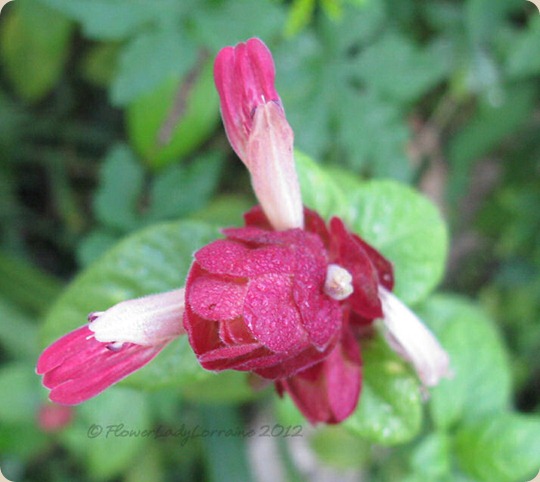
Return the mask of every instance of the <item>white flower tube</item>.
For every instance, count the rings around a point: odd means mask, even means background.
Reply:
[[[411,310],[392,293],[379,285],[379,295],[383,306],[384,318],[385,337],[392,348],[403,358],[413,365],[422,383],[427,387],[436,386],[443,377],[448,378],[452,376],[449,357],[447,353],[441,346],[433,334]]]
[[[172,291],[148,296],[119,303],[105,311],[89,314],[89,328],[94,334],[96,340],[103,343],[112,342],[119,344],[126,343],[133,343],[143,346],[157,345],[176,337],[184,333],[182,318],[184,310],[184,288]]]

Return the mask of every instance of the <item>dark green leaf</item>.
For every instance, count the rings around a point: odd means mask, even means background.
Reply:
[[[125,145],[117,145],[108,154],[101,168],[100,181],[99,187],[94,198],[94,210],[97,218],[104,224],[109,227],[127,231],[133,229],[137,222],[137,204],[142,191],[144,179],[144,172],[132,153]]]
[[[386,98],[391,98],[398,102],[412,102],[432,88],[441,81],[448,68],[445,57],[438,54],[436,48],[420,48],[412,43],[409,39],[394,33],[390,33],[379,38],[377,42],[366,49],[359,57],[354,67],[357,74],[366,84]]]
[[[26,100],[31,101],[37,101],[47,94],[55,86],[62,72],[66,60],[69,54],[69,42],[72,28],[72,24],[63,16],[37,2],[30,0],[23,0],[15,3],[13,9],[10,10],[0,36],[0,54],[7,74],[18,94]]]
[[[248,0],[236,0],[232,2],[206,2],[197,9],[193,10],[193,19],[195,31],[204,45],[210,47],[213,51],[217,51],[226,45],[234,45],[239,42],[243,42],[250,38],[255,36],[267,41],[279,34],[285,21],[285,12],[283,7],[277,2],[269,0],[259,0],[255,2]]]
[[[75,422],[61,434],[61,440],[76,454],[85,461],[91,475],[96,478],[105,479],[126,471],[132,465],[134,456],[142,450],[151,437],[142,435],[143,430],[150,431],[152,427],[148,404],[144,394],[122,387],[113,387],[95,398],[86,402],[78,408]]]
[[[151,193],[151,201],[147,215],[149,219],[166,219],[184,216],[201,208],[206,204],[216,188],[223,165],[223,159],[220,152],[212,151],[198,157],[190,165],[174,165],[156,176]]]
[[[98,40],[121,40],[136,32],[146,25],[158,22],[164,19],[177,16],[184,7],[173,0],[138,0],[134,2],[130,0],[39,0],[65,15],[81,23],[85,34],[90,38]]]

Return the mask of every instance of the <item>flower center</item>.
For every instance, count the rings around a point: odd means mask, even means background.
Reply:
[[[333,299],[340,301],[345,299],[353,293],[352,278],[351,274],[347,270],[336,264],[328,265],[326,278],[324,286],[324,292]]]

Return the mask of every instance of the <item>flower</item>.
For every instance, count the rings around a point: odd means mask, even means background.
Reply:
[[[234,47],[226,47],[220,51],[215,61],[214,72],[215,82],[220,98],[221,113],[228,138],[233,148],[250,172],[254,191],[265,213],[274,229],[281,230],[303,227],[303,211],[300,192],[295,168],[293,150],[293,132],[286,119],[282,104],[274,86],[275,70],[271,53],[262,41],[253,37],[245,43],[241,43]]]
[[[432,386],[449,373],[448,356],[425,326],[392,292],[394,281],[392,265],[377,250],[347,228],[340,218],[334,217],[327,223],[315,212],[303,206],[293,157],[293,135],[274,85],[275,71],[271,54],[262,41],[250,38],[247,42],[222,49],[216,59],[214,72],[225,130],[233,148],[248,169],[259,204],[244,214],[244,227],[223,229],[224,236],[196,251],[183,289],[119,303],[106,311],[89,315],[89,323],[69,333],[52,344],[40,356],[37,367],[53,401],[65,404],[79,403],[96,395],[150,361],[174,338],[186,334],[198,360],[204,368],[216,371],[231,369],[253,373],[274,383],[279,395],[287,393],[311,423],[339,423],[349,416],[357,406],[362,384],[362,366],[359,336],[372,328],[374,320],[382,318],[390,345],[414,366],[425,386]]]
[[[60,431],[71,423],[74,416],[73,409],[71,406],[59,405],[52,403],[45,403],[39,406],[37,414],[37,422],[39,427],[43,432],[52,433]]]
[[[110,386],[147,364],[174,338],[184,333],[181,320],[184,308],[184,289],[173,291],[122,302],[103,312],[89,314],[89,323],[65,335],[46,348],[37,361],[36,373],[43,376],[43,385],[51,390],[49,397],[51,401],[61,404],[78,404],[97,395]]]

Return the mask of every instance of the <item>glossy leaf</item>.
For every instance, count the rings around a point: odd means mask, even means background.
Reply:
[[[359,404],[355,412],[344,422],[344,426],[359,436],[377,444],[386,445],[392,445],[405,442],[413,438],[420,429],[422,417],[422,404],[419,386],[416,376],[412,374],[410,370],[387,346],[383,340],[377,339],[365,344],[362,351],[363,363],[363,384]]]
[[[456,447],[456,452],[459,464],[464,471],[479,481],[492,482],[524,481],[532,479],[537,473],[540,466],[540,417],[536,415],[526,415],[509,413],[495,417],[488,417],[480,421],[476,421],[463,427],[457,434]]]

